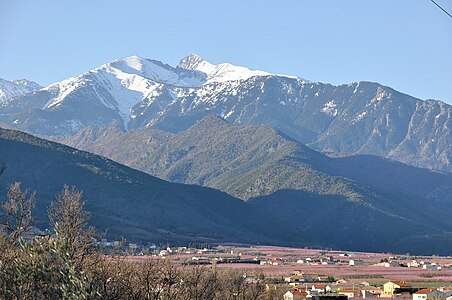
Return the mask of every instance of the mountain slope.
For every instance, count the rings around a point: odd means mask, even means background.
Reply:
[[[240,190],[239,186],[245,183],[240,180],[232,184],[238,192],[228,189],[227,182],[247,172],[273,164],[304,169],[308,172],[316,171],[348,178],[360,183],[382,189],[402,190],[411,195],[426,197],[440,188],[452,186],[452,176],[448,174],[412,167],[389,160],[367,155],[330,158],[301,144],[268,126],[235,126],[216,116],[207,116],[190,128],[177,134],[151,129],[141,129],[125,131],[116,126],[108,126],[99,128],[89,127],[72,136],[63,137],[55,136],[55,140],[74,147],[99,154],[154,175],[177,182],[209,186],[222,189],[242,199],[246,199],[284,188],[293,188],[286,180],[282,180],[282,185],[277,183],[276,178],[267,184],[263,190],[248,188]],[[324,193],[330,193],[327,189],[332,185],[327,183]],[[316,192],[313,186],[309,192]],[[271,189],[269,185],[276,185]]]
[[[301,235],[288,231],[278,222],[270,219],[267,215],[257,212],[242,201],[215,190],[201,187],[170,183],[132,169],[95,155],[41,139],[16,131],[0,129],[0,162],[8,167],[0,178],[0,186],[4,198],[7,185],[14,181],[21,181],[23,186],[37,191],[37,208],[38,226],[45,229],[47,208],[64,184],[73,185],[84,192],[88,209],[92,214],[93,224],[101,231],[107,230],[107,236],[114,239],[123,236],[129,239],[142,241],[180,243],[188,241],[230,241],[254,243],[280,243],[299,244],[303,242]],[[288,234],[297,238],[288,242]]]
[[[185,130],[208,114],[216,114],[235,124],[266,124],[319,151],[347,154],[371,154],[390,158],[412,165],[452,172],[452,144],[452,107],[442,102],[432,100],[424,101],[401,93],[376,83],[361,82],[338,86],[321,83],[312,83],[299,78],[272,74],[227,64],[214,65],[194,54],[181,60],[176,68],[163,63],[134,56],[117,60],[83,74],[54,84],[30,95],[20,97],[0,109],[0,121],[30,132],[45,135],[63,135],[72,134],[88,126],[102,126],[115,123],[127,130],[151,127],[173,132]]]
[[[88,128],[73,136],[64,138],[57,137],[59,141],[75,147],[94,152],[167,180],[213,187],[245,200],[257,210],[284,220],[292,228],[296,228],[311,240],[337,248],[360,249],[370,249],[382,251],[407,249],[412,246],[419,251],[443,251],[432,239],[445,238],[452,229],[449,216],[452,211],[452,175],[420,169],[372,156],[358,156],[339,158],[330,158],[309,148],[266,126],[233,126],[219,117],[208,116],[190,128],[178,134],[149,129],[130,130],[126,132],[114,126],[99,129]],[[419,236],[424,236],[424,243],[417,243]]]

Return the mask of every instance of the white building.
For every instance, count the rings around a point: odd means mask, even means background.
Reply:
[[[352,266],[364,265],[364,261],[360,260],[355,260],[351,259],[349,262],[349,265]]]
[[[430,288],[426,288],[413,293],[413,300],[418,300],[437,299],[441,299],[443,295],[443,293],[436,289]]]

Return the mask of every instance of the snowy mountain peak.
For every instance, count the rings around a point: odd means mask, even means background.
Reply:
[[[117,59],[113,61],[79,75],[52,84],[41,90],[38,101],[26,103],[31,107],[47,111],[71,112],[78,117],[71,119],[69,113],[64,124],[60,124],[60,132],[74,132],[87,124],[93,125],[104,125],[103,118],[109,122],[123,123],[124,128],[131,128],[145,124],[151,126],[155,120],[145,120],[145,116],[156,108],[166,110],[177,106],[180,99],[187,98],[177,110],[182,113],[189,109],[194,108],[202,102],[196,97],[200,96],[204,99],[211,99],[210,103],[215,104],[213,90],[226,90],[235,95],[243,81],[256,76],[267,76],[272,74],[226,63],[215,65],[194,54],[181,60],[178,66],[174,67],[156,60],[148,59],[136,55]],[[219,114],[226,117],[231,115],[232,111]],[[21,123],[21,119],[16,119],[11,122]]]
[[[267,76],[272,74],[263,71],[251,70],[247,68],[233,65],[228,63],[224,63],[216,65],[209,62],[203,59],[196,54],[192,54],[182,59],[178,65],[178,68],[197,71],[207,74],[207,83],[214,82],[219,82],[234,81],[245,80],[251,77],[256,76]]]
[[[43,87],[36,83],[36,82],[25,79],[20,79],[18,80],[14,80],[12,81],[14,84],[23,86],[32,91],[41,89]]]
[[[169,84],[180,87],[201,87],[205,80],[205,76],[200,76],[196,72],[184,70],[185,69],[177,69],[161,62],[160,61],[147,59],[137,56],[132,56],[124,58],[118,59],[95,70],[96,71],[100,70],[106,72],[119,75],[121,77],[120,73],[131,75],[137,75],[143,78],[151,80],[158,83]]]
[[[43,88],[38,84],[34,82],[24,79],[10,81],[6,80],[0,78],[0,103],[6,101],[15,97],[23,96],[24,95]]]
[[[179,64],[177,66],[178,68],[190,70],[197,70],[197,69],[201,64],[201,68],[203,64],[213,65],[206,61],[202,58],[199,56],[195,54],[192,54],[180,60]]]
[[[149,62],[148,62],[143,58],[139,56],[134,55],[129,57],[121,58],[115,60],[107,65],[111,66],[126,72],[129,73],[141,73],[145,72],[148,67]]]

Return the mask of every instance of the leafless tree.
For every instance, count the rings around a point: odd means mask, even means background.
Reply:
[[[169,259],[165,259],[161,262],[161,266],[159,270],[161,281],[161,285],[164,290],[160,298],[167,299],[177,299],[178,295],[180,291],[180,286],[183,281],[182,276],[184,268],[176,266],[176,265],[171,263]]]
[[[93,249],[95,241],[95,232],[93,228],[87,226],[90,219],[90,215],[85,209],[85,203],[82,199],[83,193],[74,187],[69,187],[65,185],[63,189],[54,202],[50,206],[48,215],[52,226],[59,237],[59,238],[64,239],[67,244],[69,256],[78,264],[83,263],[85,257],[91,253]]]
[[[22,191],[20,187],[22,183],[16,182],[9,186],[7,197],[7,200],[2,204],[3,214],[3,220],[2,224],[10,237],[13,243],[17,243],[24,233],[29,232],[33,224],[34,219],[32,215],[32,212],[35,206],[35,192],[30,193],[28,189]]]
[[[216,272],[209,267],[198,265],[200,266],[195,266],[189,269],[184,273],[183,280],[181,286],[181,291],[179,299],[184,300],[213,300],[219,288],[219,281]]]

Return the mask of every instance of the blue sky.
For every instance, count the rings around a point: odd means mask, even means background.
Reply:
[[[339,84],[362,80],[376,81],[417,97],[439,99],[452,104],[452,20],[428,0],[326,0],[261,1],[244,0],[212,1],[182,0],[150,1],[80,0],[74,1],[52,0],[0,0],[0,78],[10,79],[27,78],[44,85],[84,72],[119,57],[138,55],[159,60],[175,66],[183,56],[195,53],[213,63],[227,62],[275,73],[295,75],[310,80]],[[435,0],[450,12],[452,12],[452,0]]]

